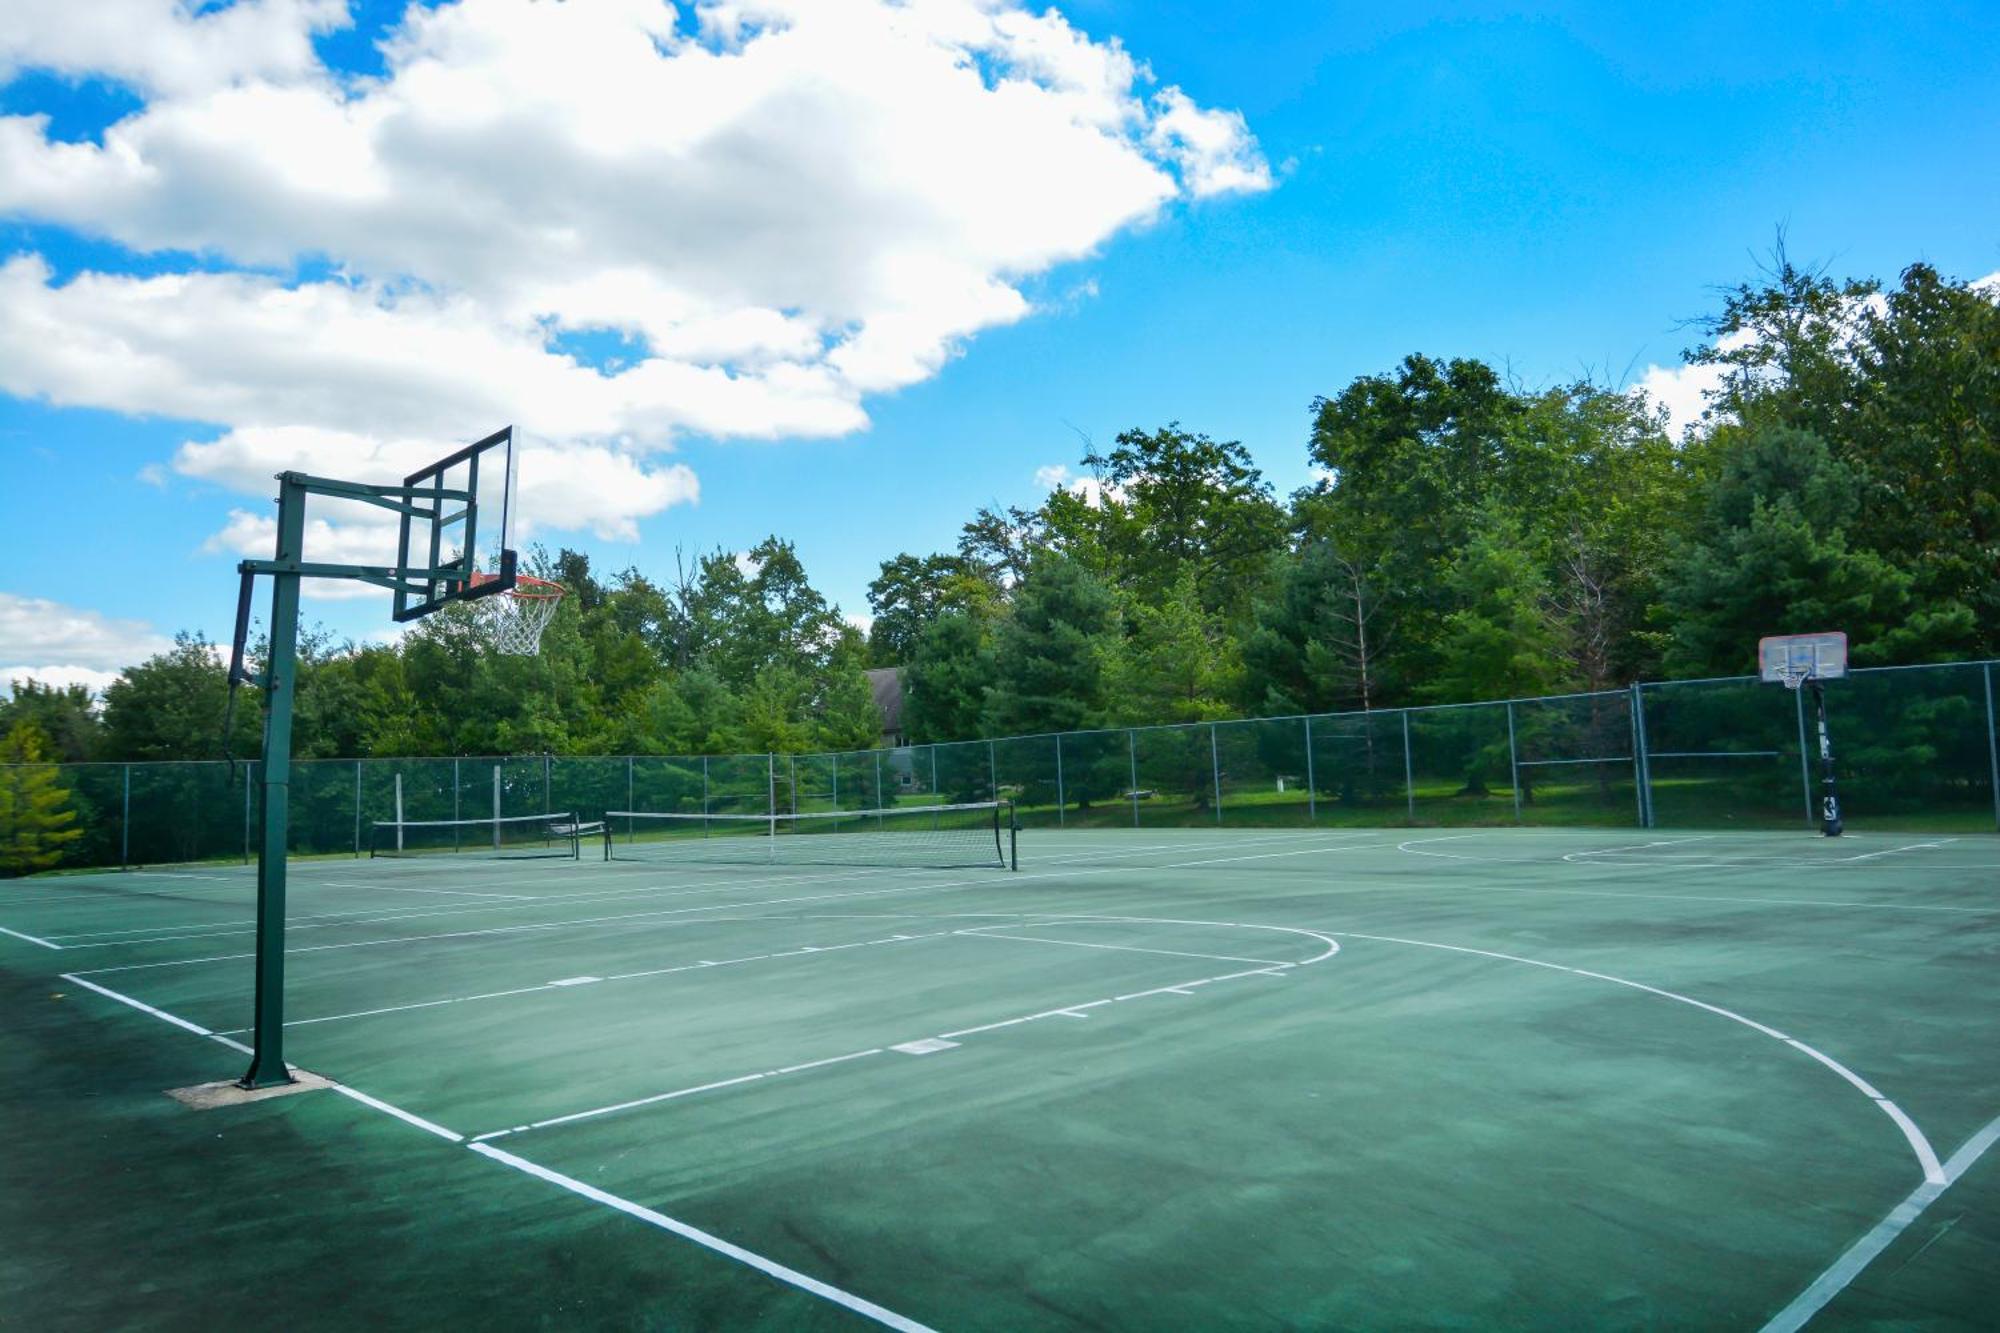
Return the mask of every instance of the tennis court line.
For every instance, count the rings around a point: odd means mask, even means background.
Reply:
[[[1838,859],[1845,863],[1857,862],[1913,850],[1939,848],[1960,841],[1956,838],[1945,838],[1940,840],[1914,843]]]
[[[1942,1177],[1935,1150],[1919,1127],[1894,1103],[1844,1064],[1784,1033],[1731,1010],[1678,993],[1628,979],[1581,968],[1484,949],[1404,938],[1344,931],[1330,931],[1326,933],[1341,938],[1360,938],[1491,958],[1599,980],[1663,997],[1729,1019],[1808,1055],[1865,1094],[1894,1123],[1915,1156],[1926,1181],[1934,1182]]]
[[[0,933],[51,950],[62,951],[65,947],[42,938],[4,927],[0,927]]]
[[[2000,1137],[2000,1117],[1996,1117],[1965,1142],[1944,1165],[1937,1180],[1926,1180],[1856,1242],[1782,1310],[1763,1325],[1761,1333],[1796,1333],[1849,1285],[1871,1263],[1893,1243],[1942,1193],[1961,1178]]]
[[[904,1333],[936,1333],[924,1325],[694,1227],[508,1153],[476,1142],[467,1145],[472,1152],[637,1218],[870,1319]],[[328,1080],[332,1089],[356,1102],[453,1143],[464,1143],[464,1136],[336,1080]],[[111,989],[70,976],[65,979],[187,1031],[248,1053],[240,1043]]]
[[[819,1297],[899,1333],[935,1333],[930,1327],[671,1217],[535,1163],[481,1143],[473,1143],[470,1150],[496,1162],[652,1225],[756,1270],[797,1289]]]
[[[1089,1010],[1168,993],[1186,995],[1193,989],[1250,976],[1280,974],[1334,957],[1341,948],[1330,933],[1302,928],[1249,923],[1162,919],[1140,917],[1075,915],[1059,918],[1066,921],[1188,925],[1248,929],[1307,936],[1327,946],[1320,954],[1295,962],[1258,961],[1258,967],[1198,979],[1177,981],[1136,992],[1064,1005],[995,1022],[926,1036],[932,1039],[949,1040],[1057,1017],[1081,1017]],[[473,1144],[619,1113],[736,1086],[835,1065],[876,1055],[903,1043],[885,1043],[869,1048],[629,1100],[474,1135]],[[1032,917],[1048,917],[1046,913],[1025,913]]]
[[[863,867],[843,872],[782,875],[733,876],[684,887],[657,885],[571,894],[530,895],[528,901],[551,904],[598,904],[649,898],[675,898],[780,884],[795,885],[827,884],[882,876],[885,872],[913,868]],[[73,949],[108,947],[254,934],[254,925],[239,920],[127,928],[113,931],[77,932],[56,935],[58,940],[81,941],[62,946]],[[370,925],[500,910],[480,905],[459,905],[428,910],[388,911],[378,907],[289,917],[288,932],[329,928],[344,925]],[[1164,850],[1200,851],[1245,844],[1236,841],[1193,845],[1159,844],[1042,858],[1047,864],[1058,865]],[[1247,845],[1259,845],[1276,839],[1260,839]]]
[[[833,945],[813,946],[728,959],[708,960],[599,977],[571,978],[494,991],[455,996],[286,1021],[285,1028],[306,1026],[546,992],[575,990],[587,985],[596,985],[810,955],[831,954],[864,947],[946,937],[953,932],[941,931],[917,935],[903,934],[882,938]],[[224,1030],[233,1035],[248,1033],[250,1028]]]
[[[1580,858],[1646,850],[1658,847],[1679,845],[1691,842],[1709,840],[1713,835],[1695,835],[1599,849],[1586,849],[1563,854],[1560,859],[1567,862],[1577,863]]]
[[[416,942],[556,930],[618,922],[702,913],[729,912],[756,907],[889,896],[972,886],[1008,886],[1029,880],[1144,871],[1172,870],[1239,861],[1387,846],[1383,843],[1320,844],[1282,852],[1261,853],[1145,866],[1120,866],[1013,874],[1004,881],[996,881],[990,872],[980,877],[932,882],[906,883],[849,892],[755,900],[514,925],[287,948],[284,952],[289,955]],[[93,975],[241,960],[256,956],[252,952],[87,969]]]
[[[979,938],[1002,939],[1112,951],[1141,953],[1177,957],[1289,967],[1295,965],[1289,962],[1141,947],[1093,943],[1014,934],[997,934],[992,932],[1033,927],[992,926],[967,928],[952,933],[962,936]]]

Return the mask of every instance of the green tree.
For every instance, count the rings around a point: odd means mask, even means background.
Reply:
[[[1128,430],[1117,435],[1114,447],[1102,454],[1092,450],[1081,460],[1096,476],[1091,493],[1053,492],[1043,510],[1047,529],[1064,552],[1106,580],[1147,602],[1160,602],[1183,576],[1192,578],[1204,609],[1233,616],[1246,611],[1272,555],[1285,544],[1285,514],[1242,444],[1182,430],[1177,421],[1155,431]]]
[[[178,633],[173,648],[128,669],[104,691],[105,758],[125,760],[212,759],[221,754],[223,722],[228,691],[226,666],[215,647],[199,634]],[[239,757],[254,756],[261,730],[261,700],[255,688],[244,687],[236,714],[232,750]]]
[[[998,626],[994,642],[992,687],[987,697],[986,724],[990,734],[1019,734],[1073,730],[1093,725],[1102,716],[1104,667],[1118,629],[1115,602],[1111,592],[1076,561],[1052,552],[1037,560],[1015,597],[1011,614]]]
[[[991,615],[1000,593],[985,569],[968,556],[943,554],[921,557],[904,552],[882,563],[878,577],[869,584],[868,599],[874,618],[868,634],[868,662],[875,667],[907,665],[925,631],[943,612],[962,610]]]
[[[42,683],[32,679],[13,680],[11,698],[0,698],[0,734],[23,722],[37,728],[47,740],[53,757],[62,762],[83,762],[95,757],[102,746],[102,726],[90,689],[81,683],[64,686]]]
[[[1548,580],[1504,514],[1493,512],[1446,570],[1446,588],[1456,608],[1445,617],[1440,638],[1442,670],[1420,688],[1424,697],[1443,702],[1464,702],[1493,698],[1517,698],[1552,692],[1562,681],[1563,666],[1561,637],[1550,615]]]
[[[1373,707],[1383,688],[1383,660],[1394,640],[1393,627],[1383,611],[1373,571],[1343,554],[1332,540],[1311,541],[1295,556],[1282,559],[1268,595],[1256,604],[1254,623],[1243,639],[1243,696],[1252,712],[1274,715]]]
[[[1861,504],[1861,481],[1817,436],[1792,427],[1731,428],[1722,464],[1707,490],[1703,512],[1689,537],[1675,545],[1662,592],[1673,635],[1665,661],[1674,674],[1728,674],[1753,668],[1756,641],[1766,635],[1840,628],[1848,633],[1857,663],[1892,661],[1915,655],[1934,655],[1969,643],[1975,632],[1971,611],[1958,603],[1923,604],[1912,595],[1912,576],[1871,551],[1854,548],[1848,533]]]
[[[988,686],[992,678],[991,648],[985,623],[965,611],[950,611],[940,615],[918,641],[904,676],[904,728],[913,742],[926,743],[974,739],[981,734]]]
[[[1210,720],[1232,715],[1241,669],[1236,643],[1219,614],[1204,610],[1194,569],[1186,567],[1161,602],[1128,601],[1122,616],[1128,633],[1122,640],[1113,640],[1108,650],[1105,671],[1106,722],[1142,725]]]
[[[70,805],[70,792],[61,786],[60,770],[48,761],[47,740],[38,728],[29,722],[16,722],[0,740],[0,874],[21,875],[53,868],[61,862],[67,849],[83,837],[83,829],[76,827],[77,813]]]

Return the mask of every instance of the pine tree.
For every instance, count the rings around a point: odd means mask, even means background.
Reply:
[[[71,793],[60,784],[60,770],[47,760],[47,742],[40,730],[31,724],[17,723],[0,742],[0,874],[19,875],[50,869],[60,863],[68,846],[83,837],[83,830],[74,826],[78,813],[70,806]]]

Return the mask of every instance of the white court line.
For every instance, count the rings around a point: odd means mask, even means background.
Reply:
[[[690,963],[600,977],[571,978],[500,990],[391,1005],[286,1021],[285,1028],[299,1027],[443,1007],[458,1004],[552,992],[589,984],[595,985],[684,973],[813,954],[830,954],[868,946],[948,937],[952,932],[941,931],[918,935],[900,935],[886,938],[716,960],[700,960]],[[238,1035],[251,1030],[244,1028],[225,1031]]]
[[[63,946],[38,937],[4,927],[0,927],[0,933],[50,950],[63,951]]]
[[[691,1241],[786,1284],[819,1297],[884,1326],[905,1333],[933,1333],[928,1326],[661,1213],[483,1143],[471,1144],[471,1151]]]
[[[935,1333],[923,1325],[703,1231],[503,1151],[476,1142],[467,1146],[471,1151],[584,1197],[614,1208],[733,1259],[799,1289],[822,1298],[903,1333]],[[453,1143],[463,1142],[461,1135],[343,1083],[330,1081],[333,1089],[355,1101]],[[242,1052],[242,1045],[135,999],[75,977],[65,978],[180,1028],[210,1038]]]
[[[1894,1242],[1944,1191],[1959,1180],[2000,1137],[2000,1116],[1975,1133],[1943,1166],[1939,1179],[1929,1180],[1915,1189],[1870,1231],[1861,1237],[1798,1296],[1764,1325],[1761,1333],[1796,1333],[1850,1284],[1870,1264]]]
[[[1872,1098],[1877,1109],[1884,1112],[1906,1140],[1928,1181],[1938,1169],[1935,1151],[1925,1135],[1901,1109],[1841,1063],[1783,1033],[1733,1011],[1688,996],[1608,974],[1490,950],[1404,938],[1344,931],[1329,931],[1338,938],[1360,938],[1504,960],[1604,981],[1648,993],[1716,1014],[1802,1051]]]
[[[1679,845],[1691,842],[1711,840],[1712,835],[1696,835],[1692,836],[1597,849],[1586,849],[1563,854],[1561,860],[1576,863],[1578,858],[1638,851],[1659,847]]]
[[[1960,841],[1956,838],[1946,838],[1941,840],[1915,843],[1839,859],[1844,862],[1851,863],[1913,850],[1939,848]]]
[[[417,942],[559,930],[617,922],[704,913],[731,912],[756,907],[902,895],[970,886],[1005,888],[1029,880],[1169,870],[1319,852],[1335,852],[1393,845],[1366,843],[1336,843],[1310,846],[1282,852],[1262,853],[1144,866],[1120,866],[1013,874],[1004,879],[995,879],[996,871],[972,878],[891,886],[847,892],[745,901],[476,929],[307,946],[284,950],[288,955]],[[255,957],[252,952],[87,969],[90,975],[234,961]]]
[[[213,1037],[218,1036],[209,1029],[149,1005],[132,997],[92,982],[74,974],[62,974],[62,979],[200,1036]]]
[[[1140,947],[1093,943],[1024,935],[990,933],[1013,929],[1005,926],[967,928],[953,933],[962,936],[995,939],[1004,939],[1112,951],[1129,952],[1209,960],[1261,964],[1286,967],[1295,966],[1290,962]]]
[[[792,886],[836,883],[860,879],[878,879],[903,867],[868,867],[845,871],[752,876],[728,875],[690,885],[657,885],[569,894],[543,894],[527,901],[563,905],[598,904],[648,898],[675,898],[780,884]],[[62,933],[54,936],[57,940],[89,942],[66,944],[71,949],[112,947],[254,934],[254,925],[237,920],[128,928],[112,931]],[[293,916],[288,919],[288,933],[350,925],[360,926],[473,914],[494,909],[474,904],[433,909],[388,912],[378,907]],[[1246,845],[1233,839],[1229,841],[1200,844],[1159,844],[1040,858],[1044,864],[1060,865],[1163,850],[1201,851]],[[1261,846],[1278,839],[1260,837],[1247,845]],[[983,881],[955,880],[940,887],[952,887]],[[936,871],[913,871],[929,875]]]
[[[1338,954],[1340,945],[1329,933],[1309,929],[1259,924],[1117,916],[1091,916],[1078,914],[1057,918],[1064,921],[1187,925],[1246,929],[1305,936],[1326,945],[1321,953],[1295,963],[1272,963],[1263,959],[1257,968],[1197,979],[1177,981],[1139,992],[1064,1005],[987,1024],[929,1035],[936,1039],[949,1040],[1057,1017],[1081,1017],[1087,1010],[1167,993],[1185,994],[1191,989],[1250,976],[1271,974],[1319,962]],[[475,1143],[530,1131],[591,1119],[731,1087],[880,1054],[896,1043],[885,1043],[868,1049],[620,1102],[473,1136]],[[1054,914],[1030,913],[1022,915],[1046,919]],[[970,916],[1007,915],[979,913]]]
[[[454,1143],[464,1142],[463,1135],[393,1105],[368,1095],[348,1085],[330,1079],[329,1084],[333,1090],[358,1102],[410,1124],[415,1127]]]

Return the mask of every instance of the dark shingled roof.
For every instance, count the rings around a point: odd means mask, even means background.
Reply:
[[[873,668],[866,671],[875,702],[882,716],[884,736],[892,739],[899,738],[902,733],[903,690],[902,669],[898,667]]]

